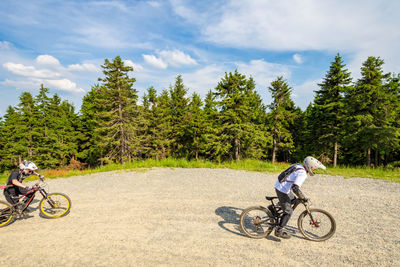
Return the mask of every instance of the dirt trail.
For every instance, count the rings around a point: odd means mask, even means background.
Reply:
[[[51,192],[63,192],[72,198],[72,211],[67,217],[51,220],[40,218],[38,210],[33,211],[30,218],[16,221],[12,224],[0,229],[0,266],[149,266],[158,265],[181,266],[254,266],[276,264],[287,266],[400,266],[400,233],[399,229],[400,215],[397,202],[400,195],[400,184],[357,178],[348,180],[341,177],[316,175],[307,179],[301,190],[311,199],[314,207],[325,209],[335,217],[337,224],[336,234],[329,240],[321,243],[304,240],[299,232],[289,240],[281,240],[271,235],[265,239],[255,240],[243,236],[239,229],[239,215],[245,207],[256,205],[266,205],[264,195],[274,195],[275,175],[220,169],[169,169],[155,168],[144,172],[113,172],[47,181]],[[296,230],[296,223],[300,207],[289,222],[289,228]],[[39,200],[31,206],[37,208]]]

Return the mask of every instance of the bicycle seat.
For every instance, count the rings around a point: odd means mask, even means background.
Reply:
[[[269,201],[277,198],[279,197],[270,197],[266,196],[266,199]]]

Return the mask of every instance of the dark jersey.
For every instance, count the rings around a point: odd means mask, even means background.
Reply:
[[[31,174],[24,174],[24,172],[19,169],[15,169],[10,175],[7,181],[7,185],[13,185],[12,180],[16,179],[17,180],[20,182],[21,182]]]

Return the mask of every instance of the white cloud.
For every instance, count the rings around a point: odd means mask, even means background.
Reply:
[[[12,44],[6,41],[0,41],[0,49],[9,50],[12,46]]]
[[[41,78],[52,78],[60,76],[60,73],[45,69],[36,69],[35,67],[31,66],[26,66],[22,64],[21,64],[9,62],[3,64],[3,67],[15,74],[23,76]]]
[[[289,79],[291,75],[291,72],[287,66],[279,64],[273,63],[268,62],[263,59],[257,60],[251,60],[249,63],[241,62],[236,63],[239,72],[244,74],[249,77],[252,76],[255,81],[258,88],[267,88],[273,80],[275,80],[278,76],[282,76],[286,79]]]
[[[286,1],[267,0],[263,1],[245,0],[240,1],[230,0],[220,7],[214,5],[206,11],[185,1],[175,0],[171,2],[174,12],[199,27],[201,40],[224,46],[240,48],[253,48],[272,51],[325,51],[345,53],[349,56],[353,56],[355,65],[365,60],[369,56],[382,56],[385,60],[389,69],[396,72],[400,72],[400,56],[398,49],[400,42],[398,11],[400,10],[400,1],[338,1],[330,0],[326,1],[312,0],[304,1],[300,0]]]
[[[41,65],[50,66],[56,66],[56,67],[60,66],[60,62],[54,57],[50,55],[39,55],[36,59],[37,64]]]
[[[303,59],[301,55],[299,54],[295,54],[293,55],[293,59],[297,64],[301,64],[303,63]]]
[[[144,69],[142,65],[134,63],[130,60],[125,60],[123,61],[126,66],[128,66],[133,67],[134,71],[143,71]]]
[[[168,64],[164,62],[161,58],[157,58],[157,57],[153,55],[148,55],[144,54],[142,55],[146,63],[154,67],[162,69],[166,69],[168,66]]]
[[[41,84],[42,84],[46,87],[53,89],[75,93],[82,93],[86,90],[77,87],[76,83],[73,82],[67,79],[59,79],[55,80],[51,79],[29,78],[25,80],[13,80],[7,79],[0,83],[4,85],[14,87],[20,90],[28,90],[39,89]]]
[[[201,95],[205,96],[210,89],[214,90],[218,83],[224,75],[225,70],[225,66],[213,64],[213,65],[206,66],[194,72],[190,73],[186,73],[182,74],[183,81],[186,86],[192,91],[196,91]]]
[[[156,8],[157,8],[161,6],[161,3],[156,1],[147,1],[147,5],[148,4],[153,7]]]
[[[173,66],[192,65],[197,65],[197,62],[190,56],[179,50],[175,49],[176,50],[165,50],[157,52],[157,53],[164,61]]]
[[[318,79],[316,80],[308,80],[303,83],[303,84],[291,86],[293,87],[292,97],[297,107],[298,106],[305,110],[309,104],[313,101],[315,92],[321,88],[317,85],[322,82],[322,79]]]
[[[76,93],[80,93],[85,92],[85,90],[77,87],[76,83],[73,82],[67,79],[61,79],[59,80],[43,80],[41,81],[45,86],[48,85],[48,87],[53,87],[62,91],[66,91]]]
[[[84,63],[82,64],[72,64],[68,66],[68,70],[73,71],[77,71],[81,72],[83,71],[94,72],[98,72],[99,70],[94,64],[88,63]]]

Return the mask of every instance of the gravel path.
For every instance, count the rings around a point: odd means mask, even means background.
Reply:
[[[140,172],[113,172],[53,180],[48,181],[50,192],[63,192],[72,198],[72,211],[67,217],[51,220],[40,218],[38,209],[31,212],[30,218],[17,220],[13,224],[0,229],[0,266],[151,266],[155,265],[184,266],[255,266],[275,264],[286,266],[400,266],[400,214],[397,203],[400,193],[400,184],[358,178],[346,180],[342,177],[317,175],[306,180],[301,190],[312,200],[313,207],[325,209],[333,215],[337,223],[336,233],[330,240],[323,242],[306,241],[299,232],[289,240],[281,240],[272,236],[259,240],[247,238],[239,230],[239,217],[243,209],[255,205],[267,205],[264,195],[275,195],[273,187],[277,175],[221,169],[175,169],[153,168],[152,170]],[[289,228],[296,229],[297,217],[303,209],[298,208],[289,222]],[[37,208],[39,200],[31,206]]]

